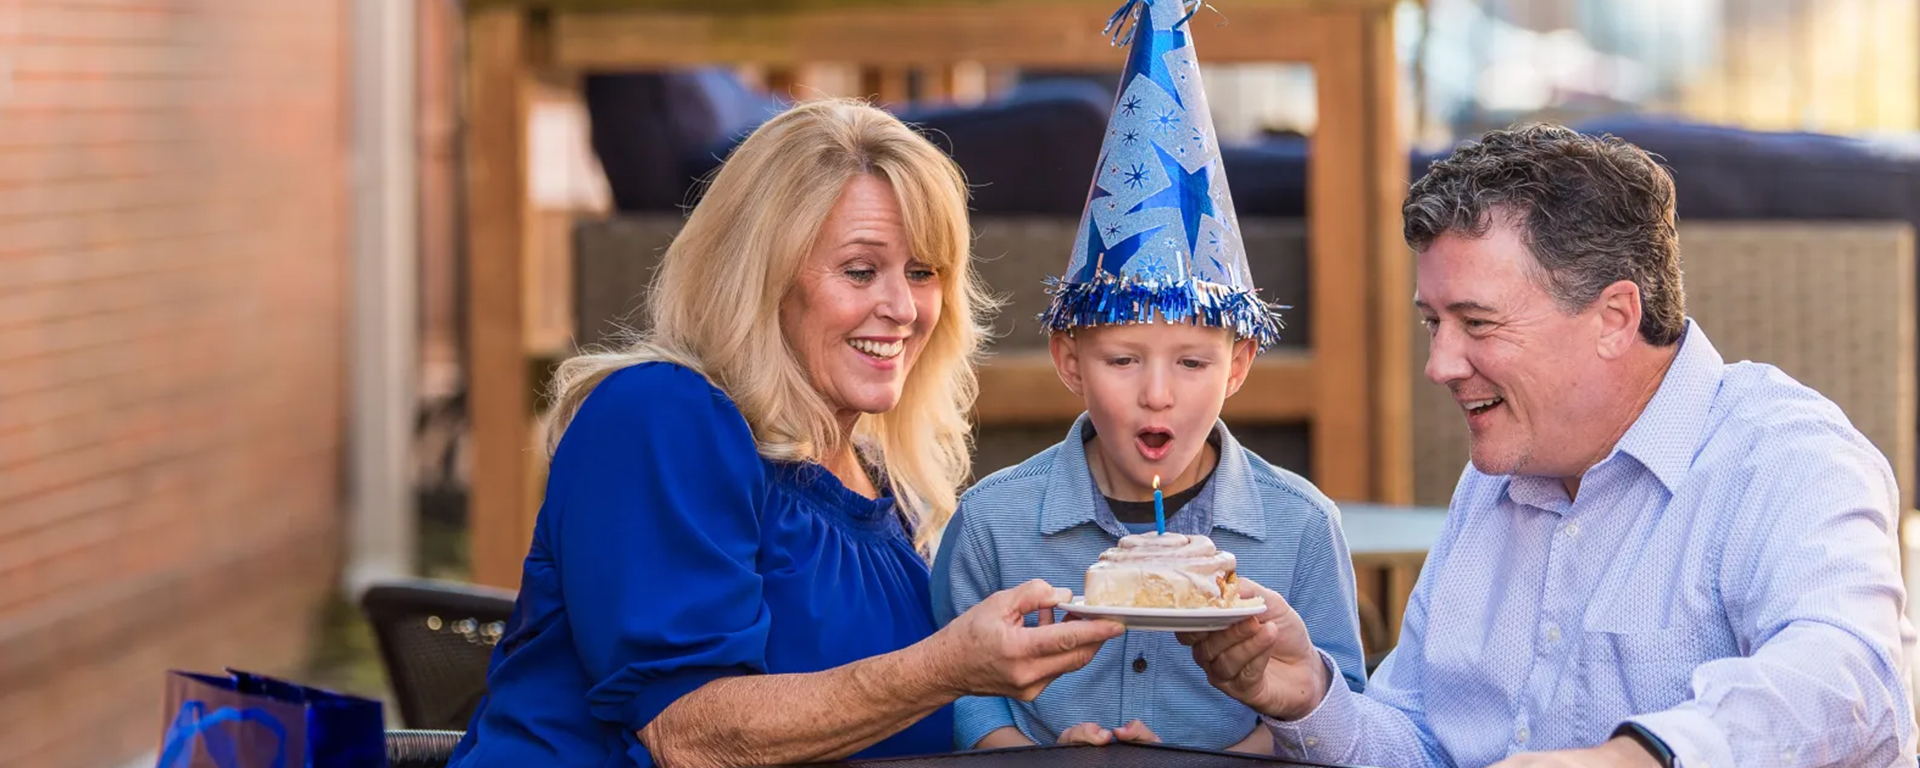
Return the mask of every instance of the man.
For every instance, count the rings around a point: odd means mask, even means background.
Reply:
[[[1404,202],[1406,240],[1418,254],[1416,302],[1432,337],[1426,376],[1452,392],[1471,428],[1471,457],[1405,614],[1400,642],[1360,694],[1352,693],[1280,596],[1258,587],[1270,611],[1219,633],[1182,636],[1214,685],[1263,714],[1281,755],[1320,762],[1390,766],[1913,766],[1916,746],[1906,661],[1915,639],[1905,613],[1896,534],[1897,491],[1889,465],[1831,402],[1768,365],[1723,362],[1700,326],[1685,318],[1671,179],[1645,153],[1616,139],[1587,137],[1554,125],[1494,131],[1433,166]]]

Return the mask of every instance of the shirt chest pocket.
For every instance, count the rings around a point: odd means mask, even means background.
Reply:
[[[1691,675],[1701,661],[1702,639],[1693,626],[1676,626],[1658,629],[1630,631],[1588,631],[1581,634],[1576,652],[1576,682],[1577,708],[1582,714],[1583,735],[1601,740],[1625,717],[1668,709],[1692,697]]]
[[[1675,626],[1660,629],[1625,631],[1588,631],[1583,633],[1580,640],[1579,657],[1583,663],[1598,663],[1624,666],[1656,664],[1693,657],[1693,628],[1689,626]]]

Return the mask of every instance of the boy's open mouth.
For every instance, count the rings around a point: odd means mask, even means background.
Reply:
[[[1147,459],[1156,461],[1164,457],[1174,436],[1170,431],[1163,428],[1151,427],[1140,430],[1136,435],[1136,440],[1141,452]]]

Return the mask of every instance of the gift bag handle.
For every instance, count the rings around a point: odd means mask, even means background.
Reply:
[[[285,768],[286,732],[284,725],[272,714],[260,708],[244,708],[222,707],[207,715],[205,703],[191,699],[183,703],[177,717],[167,731],[157,768],[185,768],[191,760],[192,746],[197,738],[203,740],[216,768],[248,768],[238,764],[231,739],[211,729],[226,722],[257,722],[274,734],[276,740],[275,755],[270,768]]]

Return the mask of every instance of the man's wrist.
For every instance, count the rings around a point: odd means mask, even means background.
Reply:
[[[1309,690],[1306,696],[1296,698],[1294,706],[1290,708],[1276,702],[1268,706],[1256,709],[1271,719],[1286,722],[1298,721],[1307,717],[1319,709],[1323,703],[1332,685],[1333,677],[1324,657],[1316,657],[1307,685]],[[1269,684],[1276,687],[1284,686],[1284,683],[1270,679]],[[1269,676],[1273,674],[1273,668],[1269,667]]]
[[[1613,747],[1626,761],[1621,765],[1642,766],[1649,768],[1674,768],[1675,762],[1672,750],[1657,736],[1638,723],[1626,722],[1617,727],[1609,740],[1603,747]]]

